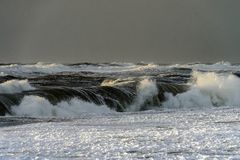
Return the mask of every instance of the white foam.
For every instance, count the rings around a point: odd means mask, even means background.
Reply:
[[[169,67],[164,66],[160,66],[152,63],[150,63],[146,65],[139,65],[131,63],[111,63],[116,65],[105,64],[95,65],[79,65],[69,66],[61,64],[51,63],[47,63],[39,62],[35,64],[16,64],[4,65],[0,66],[0,72],[2,72],[11,75],[22,75],[26,76],[31,75],[34,73],[40,73],[49,74],[63,72],[79,72],[83,71],[87,72],[104,73],[112,73],[131,72],[129,73],[136,72],[149,72],[156,71],[168,68]]]
[[[233,65],[229,62],[221,61],[222,62],[218,62],[213,64],[203,64],[199,63],[195,64],[176,64],[169,67],[173,67],[190,68],[196,71],[238,71],[240,70],[240,66],[238,65]]]
[[[4,65],[0,66],[0,71],[6,73],[4,74],[15,75],[22,75],[27,76],[28,74],[39,73],[46,73],[48,74],[62,72],[73,72],[78,70],[76,68],[72,66],[68,66],[61,64],[51,63],[47,63],[39,62],[35,64],[30,64],[24,65],[18,64]]]
[[[8,75],[3,72],[0,72],[0,77],[6,76]]]
[[[143,79],[138,86],[137,91],[137,96],[133,103],[129,108],[130,111],[139,111],[142,105],[148,100],[152,99],[153,97],[154,96],[158,94],[158,89],[156,85],[156,82],[153,80],[147,79]]]
[[[26,65],[19,64],[1,65],[0,68],[0,75],[15,75],[26,76],[31,75],[35,73],[39,73],[48,74],[63,72],[80,72],[82,71],[100,73],[123,73],[121,72],[128,73],[149,73],[163,71],[178,67],[185,68],[189,68],[197,71],[201,70],[202,71],[238,71],[240,70],[240,66],[238,65],[232,65],[231,63],[227,62],[220,62],[213,64],[186,64],[164,65],[160,65],[152,63],[145,64],[147,65],[142,65],[130,63],[111,63],[116,65],[103,64],[97,65],[78,65],[70,66],[61,64],[53,63],[47,63],[39,62],[35,64],[24,64]]]
[[[179,68],[177,67],[183,68],[187,68],[192,69],[196,71],[238,71],[240,70],[240,66],[238,65],[234,65],[229,62],[222,61],[220,62],[215,63],[211,64],[204,64],[200,63],[192,64],[184,64],[164,65],[160,65],[153,63],[145,63],[145,65],[142,65],[130,63],[116,63],[119,65],[115,66],[103,65],[98,66],[92,65],[82,65],[78,68],[80,72],[81,71],[87,71],[99,73],[117,73],[121,72],[128,73],[137,73],[142,72],[146,73],[150,72],[150,73],[154,72],[165,71],[174,68]]]
[[[100,66],[96,65],[83,65],[79,66],[79,71],[85,71],[99,73],[114,73],[125,72],[133,69],[137,67],[138,66],[132,63],[111,63],[113,64],[117,64],[116,66],[106,65],[101,64]]]
[[[76,98],[73,99],[68,102],[64,101],[59,103],[56,105],[52,105],[49,101],[42,97],[36,96],[25,96],[19,106],[14,106],[13,105],[12,110],[16,115],[23,116],[29,116],[40,117],[45,116],[49,117],[49,116],[70,117],[75,117],[83,113],[98,113],[96,114],[103,113],[112,113],[113,111],[106,106],[104,105],[99,106],[93,103],[86,102],[78,99]]]
[[[113,79],[108,79],[104,80],[101,84],[101,86],[112,86],[123,85],[131,83],[134,83],[135,81],[135,79],[131,77],[127,78],[123,78]]]
[[[7,81],[3,83],[0,84],[0,93],[16,93],[28,90],[34,90],[35,88],[31,86],[28,82],[28,80],[11,80]]]
[[[162,70],[165,69],[166,69],[166,67],[157,65],[158,64],[150,63],[146,65],[141,66],[143,65],[137,65],[134,67],[130,69],[126,70],[123,71],[127,72],[144,72],[149,71],[149,72]]]
[[[191,86],[190,90],[184,93],[179,94],[175,96],[169,93],[165,94],[168,100],[162,104],[162,105],[167,108],[192,107],[201,107],[224,106],[240,106],[240,80],[237,76],[229,74],[219,74],[211,72],[205,73],[198,72],[194,72],[193,75],[193,82],[191,82]]]
[[[219,159],[240,160],[240,147],[239,126],[240,108],[232,109],[225,109],[221,108],[218,110],[205,110],[162,112],[146,112],[114,114],[110,116],[99,115],[87,116],[83,115],[78,118],[63,120],[65,119],[37,119],[38,123],[31,123],[37,121],[29,119],[21,118],[2,117],[0,123],[5,126],[4,122],[7,122],[7,127],[0,127],[0,159],[4,160],[21,159],[126,159],[163,159],[178,159],[182,160],[187,159],[193,160],[196,159]],[[21,125],[11,125],[10,122],[23,124],[30,121],[29,124]],[[50,123],[45,122],[50,121]]]

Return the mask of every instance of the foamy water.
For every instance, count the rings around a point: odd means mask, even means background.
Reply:
[[[198,72],[194,72],[192,76],[192,80],[193,81],[189,82],[191,86],[190,90],[181,94],[174,96],[172,94],[166,93],[167,101],[163,103],[164,108],[165,107],[174,107],[179,108],[190,107],[192,108],[197,107],[201,107],[224,106],[240,106],[240,79],[236,76],[229,74],[217,74],[213,72],[204,73]]]
[[[94,113],[98,114],[103,113],[110,113],[114,112],[106,106],[98,106],[93,103],[85,102],[81,100],[77,99],[73,99],[67,102],[61,102],[55,105],[52,104],[47,100],[41,97],[35,96],[26,96],[28,97],[24,97],[24,98],[19,106],[13,106],[12,110],[14,114],[20,116],[47,117],[51,117],[55,116],[60,117],[75,117],[85,113]]]
[[[34,74],[34,73],[51,74],[63,72],[84,72],[107,73],[126,73],[147,72],[151,72],[158,73],[156,72],[166,71],[170,70],[174,68],[187,68],[195,70],[208,71],[238,71],[240,70],[240,66],[238,65],[234,65],[228,62],[220,62],[213,64],[203,64],[199,63],[193,64],[178,64],[164,65],[160,65],[153,63],[133,64],[135,63],[121,63],[97,64],[89,64],[89,65],[82,63],[84,64],[74,65],[68,65],[53,63],[47,63],[39,62],[35,64],[19,64],[1,65],[0,68],[0,75],[15,75],[28,76]]]
[[[3,83],[0,84],[0,93],[16,93],[29,90],[34,90],[35,88],[31,86],[28,82],[28,80],[11,80],[7,81]]]
[[[106,159],[240,159],[240,140],[239,136],[240,120],[240,81],[239,74],[240,66],[231,64],[227,62],[220,62],[215,64],[182,64],[160,65],[152,63],[146,64],[121,63],[89,64],[79,64],[71,65],[44,63],[30,64],[13,64],[0,66],[0,124],[0,159]]]
[[[189,81],[190,89],[183,93],[178,94],[174,96],[170,93],[165,93],[166,100],[161,104],[160,108],[171,109],[178,108],[182,109],[189,108],[206,108],[226,106],[240,106],[240,79],[234,75],[228,74],[219,74],[212,72],[203,73],[201,72],[193,72],[191,80]],[[56,105],[52,105],[49,101],[42,97],[34,96],[28,96],[24,98],[19,106],[14,106],[13,109],[14,114],[24,116],[57,116],[64,117],[71,116],[73,117],[81,114],[82,113],[108,113],[115,112],[107,107],[108,106],[93,104],[95,103],[85,102],[77,98],[67,101],[60,102]],[[145,78],[138,83],[137,90],[137,95],[126,111],[139,111],[142,106],[147,101],[151,101],[152,98],[158,94],[158,89],[155,81],[147,78]],[[20,92],[26,90],[30,90],[35,89],[28,84],[27,80],[23,80],[17,81],[13,80],[0,84],[0,89],[2,93],[11,93]],[[149,106],[149,109],[156,108],[155,106]],[[113,85],[113,82],[110,82],[109,85]],[[103,86],[108,84],[105,83]]]
[[[156,85],[156,82],[152,80],[148,79],[145,79],[141,81],[140,82],[137,88],[137,95],[134,101],[133,100],[133,104],[130,106],[128,111],[139,111],[141,107],[147,100],[151,99],[158,94],[158,89]]]

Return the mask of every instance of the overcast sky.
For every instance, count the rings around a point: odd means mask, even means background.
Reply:
[[[201,61],[202,62],[215,62],[223,60],[233,62],[240,62],[240,0],[0,0],[0,62],[18,62],[25,63],[42,61],[47,62],[62,62],[66,63],[85,62],[109,62],[113,61],[124,62],[137,62],[141,61],[163,63],[177,63]]]

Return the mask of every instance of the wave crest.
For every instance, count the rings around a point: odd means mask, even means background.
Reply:
[[[28,90],[34,90],[35,88],[31,86],[28,82],[28,80],[11,80],[7,81],[3,83],[0,84],[0,93],[17,93]]]
[[[133,102],[133,104],[129,106],[129,111],[137,111],[141,110],[142,107],[146,101],[153,102],[153,98],[158,95],[158,88],[156,84],[156,81],[148,79],[143,79],[139,84],[137,88],[137,96]]]
[[[167,108],[196,107],[201,107],[226,106],[240,106],[240,79],[236,76],[231,74],[225,75],[227,74],[219,74],[212,72],[204,73],[198,72],[194,72],[192,76],[193,76],[192,84],[191,85],[190,90],[187,91],[178,95],[174,96],[170,93],[166,93],[165,95],[167,99],[168,100],[163,103],[163,106]]]

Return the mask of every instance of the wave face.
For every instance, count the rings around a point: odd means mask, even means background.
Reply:
[[[0,115],[33,116],[61,116],[59,117],[77,116],[83,113],[95,113],[97,114],[117,112],[135,112],[147,110],[158,109],[162,110],[167,109],[181,109],[196,108],[201,109],[203,108],[229,106],[236,107],[240,106],[240,78],[240,65],[226,62],[221,62],[214,64],[203,64],[199,63],[162,65],[150,63],[115,63],[93,63],[63,64],[38,63],[34,64],[4,64],[0,65]]]

